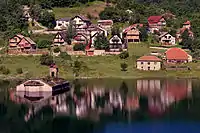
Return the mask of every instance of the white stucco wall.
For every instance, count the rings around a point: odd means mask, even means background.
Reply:
[[[137,61],[137,69],[142,70],[148,70],[148,67],[150,67],[150,70],[160,70],[161,68],[161,62],[150,62],[150,63],[149,65],[147,61],[143,61],[143,64],[141,63],[142,61]]]

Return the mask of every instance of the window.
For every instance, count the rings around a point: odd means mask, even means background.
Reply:
[[[143,66],[140,68],[143,69]]]
[[[148,70],[150,70],[150,67],[148,67]]]
[[[141,66],[143,63],[144,62],[141,62]]]
[[[157,62],[154,62],[154,65],[157,65]]]
[[[150,62],[148,62],[148,65],[150,65]]]

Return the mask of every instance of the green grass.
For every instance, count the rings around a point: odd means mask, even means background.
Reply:
[[[59,8],[53,8],[53,12],[55,13],[55,16],[58,20],[58,18],[73,17],[73,16],[81,14],[86,16],[86,18],[89,13],[92,17],[97,18],[98,18],[98,14],[102,11],[103,11],[105,7],[105,3],[101,1],[93,1],[95,2],[91,2],[85,5],[81,5],[77,7],[67,8],[69,7]]]
[[[152,72],[144,71],[140,71],[136,69],[136,61],[137,57],[148,54],[151,51],[146,44],[138,43],[140,44],[129,44],[129,47],[130,57],[124,61],[119,58],[118,55],[114,56],[102,56],[88,57],[84,56],[78,57],[78,61],[79,60],[83,62],[84,69],[82,69],[80,73],[80,77],[101,78],[122,78],[126,79],[130,78],[150,78],[157,77],[161,78],[166,77],[199,77],[200,75],[200,62],[195,63],[191,63],[187,64],[193,69],[190,71],[166,71],[164,70]],[[21,77],[25,78],[29,77],[36,78],[47,76],[49,73],[49,67],[40,65],[39,56],[8,56],[4,57],[1,57],[0,64],[1,67],[3,65],[10,69],[10,74],[8,75],[4,75],[3,78],[14,77]],[[69,61],[64,61],[59,57],[55,57],[56,64],[58,65],[59,69],[59,76],[65,78],[73,78],[73,72]],[[128,65],[128,69],[125,73],[121,71],[120,63],[124,62],[125,61]],[[16,71],[17,68],[22,68],[24,72],[24,74],[20,75],[17,74]],[[72,58],[74,61],[77,57],[73,56]],[[2,74],[0,74],[0,78],[2,78]]]
[[[53,41],[53,39],[55,35],[51,34],[32,34],[30,37],[32,40],[36,42],[38,40],[46,40]]]

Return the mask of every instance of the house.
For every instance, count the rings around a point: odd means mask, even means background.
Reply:
[[[79,29],[86,28],[87,28],[87,25],[88,27],[91,23],[91,21],[87,18],[83,16],[79,15],[76,16],[72,18],[71,17],[72,23],[73,21],[75,25],[77,30]]]
[[[86,44],[87,46],[88,40],[88,39],[86,35],[79,33],[78,33],[73,37],[72,42],[72,44]]]
[[[113,25],[113,21],[111,20],[98,20],[97,22],[99,27],[101,27],[106,30],[106,31],[110,33]]]
[[[169,46],[177,44],[176,43],[175,39],[176,41],[175,37],[174,37],[167,32],[164,33],[159,36],[159,40],[162,45],[166,45]]]
[[[133,25],[132,25],[123,30],[123,34],[124,38],[127,42],[140,42],[140,32],[138,28],[137,29],[138,25],[140,27],[144,26],[141,24],[137,25],[139,24],[135,24]]]
[[[31,19],[30,12],[29,14],[30,7],[26,5],[23,5],[23,10],[22,8],[23,12],[23,16],[25,19],[30,21]]]
[[[53,42],[55,46],[65,45],[68,43],[66,42],[67,36],[67,32],[65,31],[61,32],[58,32],[55,36],[53,40]]]
[[[9,50],[15,50],[20,52],[35,51],[36,51],[36,43],[28,37],[26,37],[22,36],[24,35],[18,34],[13,37],[9,39]]]
[[[109,40],[109,48],[111,52],[120,52],[122,50],[127,49],[127,45],[126,42],[123,41],[122,38],[121,38],[117,35],[113,35]]]
[[[148,19],[148,24],[150,33],[155,33],[155,31],[159,31],[160,29],[166,25],[166,22],[163,16],[150,16]]]
[[[191,28],[191,24],[190,21],[187,21],[183,23],[183,28],[190,29]]]
[[[193,38],[194,36],[193,32],[191,30],[184,27],[180,29],[179,29],[176,34],[176,40],[179,42],[183,41],[182,40],[181,35],[182,37],[182,34],[186,31],[184,30],[188,30],[189,37]]]
[[[137,60],[137,69],[142,70],[160,70],[161,68],[161,64],[162,60],[155,56],[149,56],[151,55],[147,56],[143,56],[138,59]]]
[[[169,63],[187,63],[192,61],[191,56],[186,52],[182,49],[180,48],[169,48],[165,53],[166,62]]]
[[[68,27],[70,23],[70,18],[62,18],[57,20],[56,21],[56,26],[53,28],[56,30],[66,30]]]

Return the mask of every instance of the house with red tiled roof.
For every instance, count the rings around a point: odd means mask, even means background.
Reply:
[[[35,51],[36,51],[36,43],[28,37],[26,37],[20,34],[18,34],[9,39],[9,50],[15,50],[20,52]]]
[[[167,24],[166,23],[166,22],[163,16],[151,16],[148,18],[148,22],[149,30],[152,34],[153,33],[156,31],[158,31]]]
[[[191,30],[191,22],[189,21],[185,21],[187,22],[183,23],[183,27],[179,29],[178,30],[176,34],[176,40],[179,42],[183,41],[182,40],[181,35],[182,35],[184,31],[188,30],[189,37],[193,38],[194,36],[193,32]]]
[[[123,35],[124,39],[128,42],[133,42],[131,43],[136,42],[140,42],[140,32],[138,28],[139,27],[143,27],[143,24],[134,24],[128,27],[123,30]]]
[[[155,56],[149,55],[147,56],[143,56],[138,59],[137,60],[137,69],[142,70],[155,70],[153,71],[157,70],[160,70],[161,68],[161,64],[162,60],[159,58]]]
[[[87,45],[88,41],[87,37],[83,34],[78,33],[73,37],[72,42],[72,44],[83,44]]]
[[[192,58],[187,52],[180,48],[169,48],[165,53],[166,62],[169,63],[187,63],[192,61]]]

